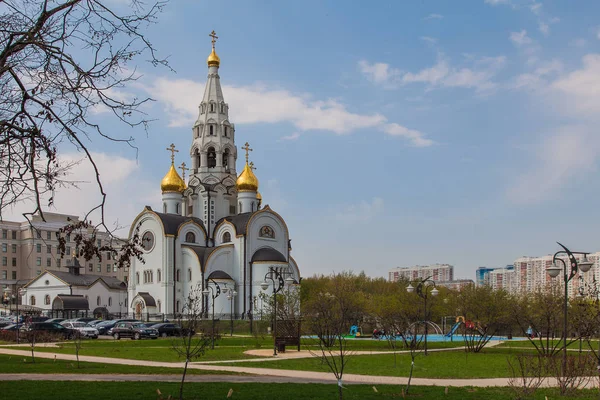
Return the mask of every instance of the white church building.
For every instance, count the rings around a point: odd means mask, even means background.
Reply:
[[[249,163],[250,148],[247,142],[242,148],[245,152],[245,163],[239,177],[236,171],[237,149],[235,143],[235,125],[229,121],[229,109],[222,92],[219,74],[220,60],[215,51],[214,31],[212,52],[208,58],[208,77],[203,97],[199,106],[199,115],[192,128],[190,152],[191,164],[189,180],[185,182],[185,163],[181,165],[182,173],[181,177],[175,167],[175,147],[171,144],[171,165],[161,184],[163,209],[155,210],[147,206],[133,221],[130,231],[130,239],[137,233],[142,239],[144,263],[134,259],[130,268],[128,290],[129,312],[138,315],[149,313],[171,315],[180,313],[191,288],[200,285],[205,293],[203,305],[210,312],[214,295],[214,312],[223,316],[233,314],[234,318],[251,319],[259,312],[256,300],[261,292],[261,284],[271,269],[279,270],[287,285],[300,283],[300,272],[291,254],[290,235],[284,219],[267,205],[263,206],[259,188],[259,182],[253,171],[253,163]],[[278,279],[274,278],[265,294],[271,295]]]

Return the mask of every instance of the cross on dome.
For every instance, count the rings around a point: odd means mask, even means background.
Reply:
[[[246,163],[248,163],[249,153],[249,151],[253,151],[253,149],[249,147],[249,143],[247,141],[242,148],[242,149],[246,151],[246,156],[245,154],[246,159]]]
[[[185,175],[187,170],[189,170],[190,169],[186,167],[186,163],[185,162],[181,162],[183,163],[178,167],[181,169],[182,173],[182,178],[185,182]]]
[[[211,41],[213,49],[215,48],[216,39],[218,39],[218,36],[216,36],[216,32],[213,30],[209,36],[213,39]]]
[[[252,171],[254,171],[258,168],[255,167],[253,162],[250,162],[249,166]]]
[[[175,153],[180,151],[175,149],[175,145],[172,143],[166,150],[171,152],[171,163],[174,164]]]

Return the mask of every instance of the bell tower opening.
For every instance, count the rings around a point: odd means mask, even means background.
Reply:
[[[208,168],[212,168],[216,167],[216,152],[214,148],[215,147],[210,147],[208,150],[207,154]]]

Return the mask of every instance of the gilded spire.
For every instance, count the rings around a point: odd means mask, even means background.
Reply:
[[[171,144],[166,150],[171,152],[171,164],[174,165],[174,160],[176,151],[177,152],[179,152],[179,150],[176,150],[174,143],[171,143]]]
[[[236,187],[239,192],[256,192],[258,189],[259,183],[257,178],[253,172],[253,163],[248,164],[249,152],[253,150],[250,147],[248,142],[241,148],[246,151],[246,163],[242,172],[239,176],[236,182]]]
[[[211,40],[212,46],[212,51],[207,60],[207,63],[209,67],[214,66],[219,67],[220,63],[220,59],[216,53],[215,48],[216,39],[219,39],[214,30],[208,35],[213,39]]]

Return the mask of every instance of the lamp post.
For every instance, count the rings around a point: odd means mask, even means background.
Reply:
[[[567,342],[568,320],[568,282],[580,271],[584,273],[589,271],[594,263],[587,259],[587,253],[583,252],[573,252],[560,243],[556,243],[564,249],[554,253],[552,265],[545,270],[551,278],[555,278],[563,271],[564,289],[564,295],[563,346],[563,376],[565,372],[567,359]],[[559,255],[566,255],[569,261],[569,269],[567,268],[567,264]],[[582,259],[578,262],[574,254],[583,255]],[[562,268],[557,264],[557,260],[562,264]]]
[[[235,290],[235,286],[229,290],[226,288],[223,289],[223,293],[228,293],[227,298],[230,302],[230,336],[233,336],[233,329],[234,325],[233,318],[233,301],[235,297],[239,294]]]
[[[20,327],[18,301],[19,303],[19,296],[23,293],[22,289],[17,289],[17,295],[15,295],[10,287],[6,287],[4,290],[4,297],[3,302],[8,305],[10,310],[10,305],[14,300],[16,309],[16,327],[17,325],[16,334],[16,344],[20,343],[19,333]]]
[[[293,283],[293,278],[289,277],[284,280],[283,274],[285,269],[287,269],[287,266],[283,267],[276,267],[270,266],[268,272],[266,273],[263,281],[260,285],[262,290],[265,291],[269,288],[270,285],[267,281],[268,278],[273,284],[273,291],[272,293],[274,298],[273,319],[274,355],[277,356],[277,345],[276,341],[277,337],[277,294],[284,288],[286,281],[291,280]]]
[[[122,307],[124,303],[125,302],[120,301],[122,302],[119,302],[119,318],[122,318]]]
[[[426,278],[416,282],[416,294],[423,299],[424,303],[424,355],[427,356],[428,354],[427,344],[428,326],[428,313],[427,308],[428,292],[428,288],[430,288],[429,292],[430,292],[433,297],[437,296],[439,294],[439,290],[436,288],[435,283],[430,276]],[[406,289],[408,293],[413,293],[415,289],[410,282]]]
[[[212,316],[211,349],[215,350],[214,349],[215,332],[215,324],[214,315],[215,299],[220,295],[221,291],[220,287],[217,282],[211,279],[207,279],[206,289],[202,291],[203,295],[208,296],[210,293],[212,300]],[[209,283],[211,280],[215,287],[210,286]]]

